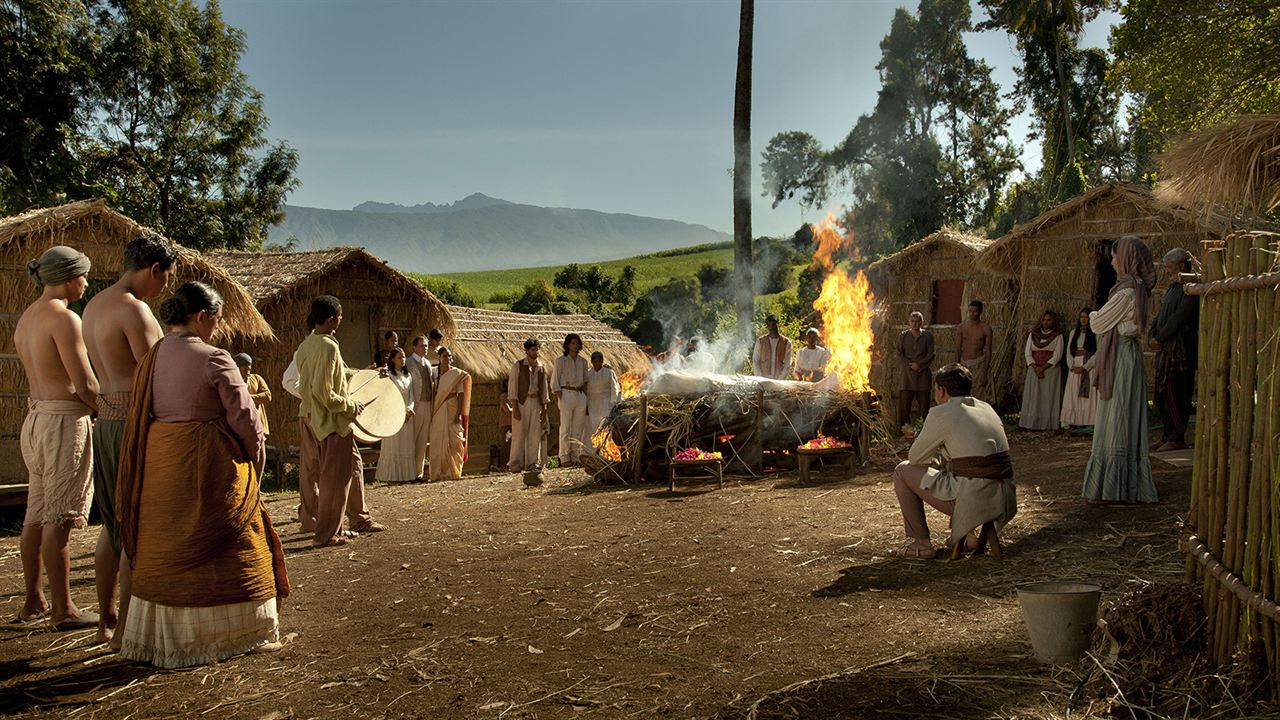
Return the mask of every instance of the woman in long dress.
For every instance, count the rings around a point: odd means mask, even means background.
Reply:
[[[1085,473],[1083,495],[1090,504],[1157,502],[1158,496],[1152,479],[1148,443],[1147,386],[1140,338],[1147,326],[1150,291],[1155,286],[1156,276],[1150,249],[1136,237],[1126,236],[1117,241],[1113,250],[1112,264],[1118,275],[1106,304],[1090,316],[1091,326],[1100,339],[1094,382],[1098,398],[1092,449]]]
[[[1062,396],[1062,365],[1065,343],[1060,331],[1057,313],[1046,309],[1038,326],[1028,336],[1024,346],[1024,357],[1027,367],[1019,424],[1021,428],[1032,430],[1055,430],[1059,428]]]
[[[397,433],[382,440],[375,477],[380,482],[407,482],[415,480],[418,476],[418,469],[415,465],[414,400],[417,394],[417,384],[412,375],[406,362],[405,352],[401,347],[389,351],[386,363],[389,378],[400,392],[406,407],[405,422]]]
[[[439,362],[439,375],[433,407],[430,436],[431,458],[429,465],[431,481],[461,479],[464,464],[467,459],[467,446],[472,380],[470,374],[453,366],[453,356],[447,348],[441,347],[438,352]]]
[[[1073,331],[1067,344],[1067,366],[1069,373],[1062,404],[1061,423],[1063,428],[1091,426],[1096,418],[1097,395],[1092,386],[1091,375],[1096,366],[1096,336],[1089,325],[1091,308],[1084,308],[1079,315],[1077,326]]]
[[[251,651],[279,649],[279,602],[290,593],[282,548],[260,496],[259,479],[264,459],[263,428],[245,383],[228,352],[208,344],[219,323],[223,302],[213,287],[189,281],[160,306],[160,318],[172,328],[139,362],[122,444],[118,480],[117,511],[124,549],[133,564],[129,617],[123,631],[121,656],[167,668],[207,664]]]

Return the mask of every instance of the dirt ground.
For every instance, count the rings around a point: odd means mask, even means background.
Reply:
[[[293,519],[294,497],[276,495],[269,504],[287,548],[293,591],[282,612],[285,650],[182,671],[163,671],[121,660],[93,642],[93,632],[52,633],[39,626],[0,625],[0,713],[11,716],[73,718],[434,718],[1062,717],[1079,669],[1046,669],[1033,661],[1013,589],[1018,581],[1083,577],[1102,583],[1108,597],[1182,574],[1176,523],[1187,504],[1189,472],[1155,462],[1160,505],[1122,508],[1088,508],[1078,498],[1089,438],[1031,434],[1013,437],[1020,503],[1018,516],[1003,532],[1006,560],[976,559],[953,563],[894,560],[886,552],[902,543],[902,529],[890,478],[893,461],[885,459],[847,479],[829,475],[801,485],[792,473],[714,485],[603,487],[588,483],[581,471],[551,471],[549,486],[530,490],[509,474],[434,485],[370,486],[370,506],[389,530],[345,548],[312,550]],[[17,536],[0,538],[0,613],[12,619],[23,601]],[[92,562],[95,527],[73,534],[73,592],[83,607],[94,607]],[[946,519],[929,511],[936,541],[941,543]]]

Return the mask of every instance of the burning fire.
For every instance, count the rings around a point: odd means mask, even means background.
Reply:
[[[607,427],[602,427],[592,435],[591,442],[592,446],[596,451],[600,458],[612,462],[618,462],[622,460],[622,448],[614,442]]]
[[[619,377],[620,395],[622,399],[628,399],[640,396],[644,376],[637,372],[631,371],[623,374]]]
[[[824,328],[823,343],[832,352],[827,371],[837,375],[842,389],[851,392],[862,392],[870,389],[869,380],[874,339],[872,329],[872,305],[874,298],[864,272],[860,269],[853,278],[837,266],[833,255],[837,250],[852,247],[852,233],[842,234],[842,229],[831,214],[823,222],[813,227],[815,247],[813,264],[829,270],[814,306],[822,315]]]

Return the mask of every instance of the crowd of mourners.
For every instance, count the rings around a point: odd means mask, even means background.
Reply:
[[[1021,355],[1026,371],[1018,426],[1027,431],[1091,428],[1092,444],[1081,491],[1087,504],[1104,505],[1157,502],[1158,497],[1151,473],[1150,452],[1185,450],[1197,357],[1198,302],[1183,291],[1182,276],[1192,270],[1192,255],[1182,248],[1169,251],[1160,262],[1170,282],[1155,318],[1150,318],[1151,295],[1158,279],[1150,248],[1138,238],[1127,235],[1114,243],[1111,262],[1118,278],[1101,309],[1082,308],[1070,333],[1064,334],[1058,314],[1048,309],[1022,343]],[[936,554],[922,513],[925,502],[952,517],[951,548],[979,546],[976,529],[989,522],[995,531],[1017,511],[1005,426],[991,405],[989,374],[992,348],[990,326],[982,321],[983,304],[976,300],[969,305],[969,318],[960,326],[958,359],[933,376],[934,339],[916,312],[896,345],[903,378],[897,400],[898,422],[911,444],[907,460],[895,471],[895,483],[909,543],[895,552],[903,557],[930,558]],[[1144,359],[1144,346],[1154,351],[1154,399],[1162,424],[1161,440],[1151,443],[1147,401],[1150,393]],[[910,424],[915,407],[926,417],[917,433]]]
[[[26,594],[20,621],[47,620],[55,630],[91,628],[123,656],[165,667],[194,665],[279,648],[279,608],[290,592],[282,546],[260,494],[269,430],[265,409],[273,395],[248,354],[232,355],[210,343],[222,321],[224,302],[217,290],[200,282],[185,282],[160,303],[158,321],[146,301],[165,292],[178,258],[176,246],[160,236],[145,233],[126,244],[120,279],[91,298],[80,316],[69,307],[84,297],[91,261],[73,247],[55,246],[27,265],[42,294],[21,316],[13,336],[31,391],[19,441],[30,478],[21,549]],[[1050,311],[1024,341],[1027,372],[1020,426],[1031,430],[1093,425],[1093,447],[1085,473],[1083,496],[1092,503],[1156,502],[1149,457],[1143,344],[1155,349],[1156,399],[1164,424],[1163,450],[1184,448],[1196,357],[1196,302],[1182,292],[1180,274],[1191,269],[1191,255],[1175,249],[1162,262],[1173,280],[1153,323],[1147,313],[1156,274],[1150,251],[1139,239],[1126,236],[1114,244],[1113,263],[1118,279],[1105,306],[1083,311],[1067,337]],[[926,503],[951,517],[951,552],[980,552],[1017,510],[1013,468],[1002,420],[979,390],[988,387],[993,337],[976,300],[961,327],[958,360],[933,374],[934,342],[918,312],[896,343],[904,380],[898,396],[899,422],[906,427],[914,407],[927,417],[893,478],[909,541],[897,555],[928,559],[936,554],[922,508]],[[338,546],[382,530],[365,501],[362,460],[353,426],[366,406],[355,392],[336,335],[343,318],[340,299],[324,294],[311,303],[306,336],[281,380],[285,390],[299,399],[299,524],[316,548]],[[599,351],[585,355],[581,337],[571,332],[550,364],[541,360],[542,343],[530,337],[502,383],[500,426],[505,440],[499,465],[513,472],[541,470],[547,460],[548,407],[554,399],[559,411],[559,464],[570,467],[593,450],[592,438],[619,400],[619,378]],[[472,383],[437,330],[411,337],[408,352],[389,331],[370,370],[390,380],[404,405],[403,422],[381,444],[376,477],[387,482],[459,479],[467,458]],[[797,353],[771,315],[750,356],[756,376],[819,382],[831,358],[814,327]],[[85,525],[91,503],[103,521],[94,562],[99,614],[80,609],[70,596],[69,533]],[[720,364],[700,338],[676,343],[662,360],[667,368],[712,373]],[[44,596],[42,572],[48,576],[51,597]]]

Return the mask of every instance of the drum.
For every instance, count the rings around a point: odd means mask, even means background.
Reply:
[[[357,371],[348,381],[348,391],[351,398],[364,406],[352,424],[352,432],[356,439],[365,443],[371,443],[393,435],[400,431],[406,421],[406,404],[400,391],[389,378],[380,377],[378,370],[367,369]]]

